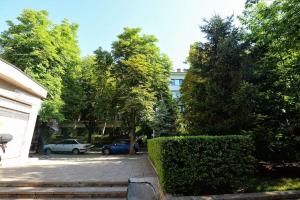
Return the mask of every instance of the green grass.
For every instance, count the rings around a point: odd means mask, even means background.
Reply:
[[[295,190],[299,190],[300,188],[300,178],[252,178],[247,182],[243,191],[244,192],[257,192],[276,191]]]

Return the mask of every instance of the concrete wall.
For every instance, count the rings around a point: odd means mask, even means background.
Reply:
[[[0,148],[0,155],[2,159],[1,165],[12,164],[20,164],[27,161],[29,152],[37,115],[42,103],[41,98],[46,98],[47,91],[27,76],[10,64],[0,60],[0,133],[7,133],[13,135],[13,140],[7,144],[6,152],[4,154]]]
[[[28,157],[31,141],[36,120],[37,114],[41,104],[41,100],[28,94],[27,94],[16,88],[14,92],[4,89],[0,83],[0,133],[8,133],[14,136],[12,141],[7,144],[6,153],[0,152],[2,159],[2,164],[19,163],[24,162]]]

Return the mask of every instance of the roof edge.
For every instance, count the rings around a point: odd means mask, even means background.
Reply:
[[[46,98],[47,96],[47,90],[40,84],[31,77],[14,65],[5,60],[0,58],[0,79],[2,79],[17,87],[18,87],[29,93],[39,97],[42,98]]]

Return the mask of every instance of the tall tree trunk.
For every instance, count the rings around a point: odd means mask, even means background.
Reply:
[[[42,154],[44,153],[44,149],[43,149],[45,142],[45,138],[49,131],[47,127],[47,123],[39,121],[40,122],[36,122],[38,123],[37,131],[38,137],[37,135],[38,140],[37,147],[37,152],[38,154]]]
[[[88,130],[88,141],[86,142],[91,143],[92,139],[92,135],[94,131],[93,132],[93,128],[89,127]]]
[[[134,147],[136,139],[136,134],[135,130],[136,128],[134,123],[130,132],[130,149],[129,153],[130,155],[134,155],[136,153]]]
[[[95,132],[96,128],[96,122],[87,122],[85,125],[88,130],[88,141],[86,142],[91,143],[92,141],[92,134]]]

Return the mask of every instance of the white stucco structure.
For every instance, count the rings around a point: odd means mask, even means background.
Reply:
[[[13,139],[7,145],[6,151],[4,154],[0,148],[0,155],[2,159],[1,163],[2,165],[14,163],[19,164],[25,162],[28,158],[29,151],[38,112],[42,103],[42,99],[46,98],[47,92],[45,89],[16,67],[3,60],[0,59],[0,134],[5,134],[7,133],[13,135]]]

